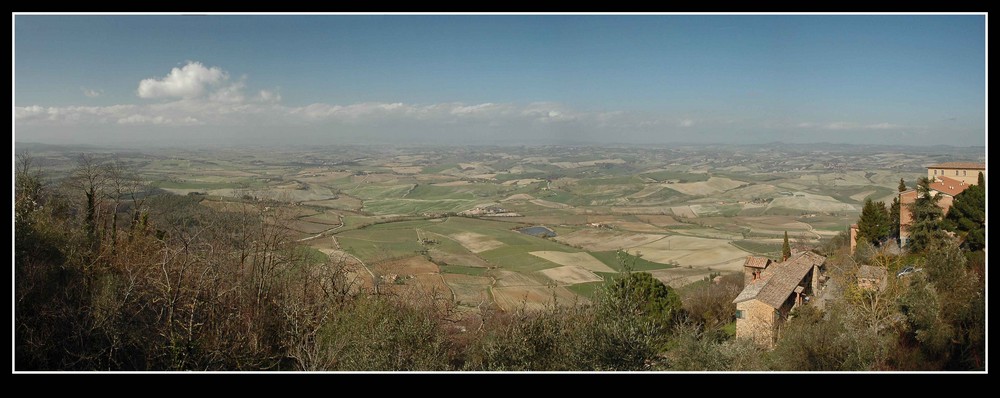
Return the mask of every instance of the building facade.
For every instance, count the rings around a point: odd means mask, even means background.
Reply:
[[[938,164],[927,166],[927,178],[933,181],[941,177],[947,177],[968,184],[976,184],[978,181],[978,175],[981,171],[985,175],[985,164],[972,162],[947,162]]]
[[[768,348],[773,347],[780,333],[781,327],[792,311],[798,306],[808,302],[818,289],[818,281],[820,269],[826,258],[813,252],[797,252],[784,262],[775,262],[761,257],[749,256],[744,264],[745,286],[743,290],[734,301],[737,308],[736,335],[737,339],[748,339]]]

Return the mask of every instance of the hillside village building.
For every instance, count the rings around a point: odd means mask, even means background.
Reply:
[[[943,212],[947,213],[953,203],[955,197],[970,186],[978,183],[978,176],[980,172],[985,176],[985,164],[970,162],[948,162],[927,166],[927,178],[932,181],[930,185],[932,195],[941,196],[938,206],[942,208]],[[905,246],[909,236],[909,229],[912,224],[912,215],[908,206],[917,199],[918,193],[913,188],[899,193],[900,209],[900,245]]]
[[[750,339],[766,347],[772,347],[780,332],[781,327],[793,309],[809,301],[818,289],[820,269],[826,258],[813,252],[797,252],[783,262],[776,262],[764,257],[748,256],[744,265],[745,287],[733,302],[737,305],[736,337]]]
[[[927,166],[927,178],[933,180],[943,177],[967,184],[976,184],[978,181],[978,175],[981,171],[985,175],[985,164],[973,162],[946,162],[938,164]]]

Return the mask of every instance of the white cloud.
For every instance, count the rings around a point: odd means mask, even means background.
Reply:
[[[223,86],[209,94],[209,99],[212,101],[228,103],[240,103],[244,102],[245,98],[243,94],[243,90],[245,87],[245,80],[239,81],[229,85]]]
[[[321,125],[332,123],[365,124],[422,122],[446,124],[461,123],[496,125],[543,123],[581,123],[591,126],[618,127],[658,125],[661,121],[646,118],[625,112],[578,112],[556,103],[534,103],[530,104],[498,103],[465,104],[461,103],[418,104],[371,102],[342,105],[318,103],[297,107],[287,107],[275,102],[281,98],[278,94],[264,90],[248,102],[237,88],[242,85],[233,85],[233,90],[219,90],[204,98],[183,99],[161,103],[134,105],[119,105],[100,107],[47,107],[35,106],[15,107],[15,121],[19,124],[119,124],[126,125],[147,124],[170,125],[242,125],[253,126],[261,124],[291,123],[297,125]]]
[[[84,95],[89,98],[95,98],[100,96],[103,94],[103,90],[99,90],[84,88],[86,87],[82,87],[80,88]]]
[[[279,102],[281,101],[281,94],[273,91],[265,90],[260,90],[257,96],[257,100],[260,102],[270,103]]]
[[[846,122],[834,122],[822,126],[826,129],[831,130],[842,130],[857,129],[857,123]]]
[[[841,121],[820,125],[807,122],[798,124],[798,127],[808,128],[815,127],[820,127],[829,130],[878,130],[899,129],[906,126],[886,122],[871,124],[866,124],[868,125],[853,122]]]
[[[168,75],[161,79],[150,78],[140,81],[137,93],[140,98],[193,98],[202,96],[209,86],[216,85],[228,79],[228,73],[217,67],[208,68],[199,62],[189,61],[186,65],[180,68],[173,68]]]
[[[863,126],[867,129],[875,129],[879,130],[890,129],[896,129],[904,127],[900,125],[883,122],[884,123],[880,123]]]
[[[250,89],[246,75],[232,80],[228,71],[214,66],[210,67],[191,60],[185,65],[173,68],[164,77],[140,80],[136,93],[140,98],[161,100],[127,105],[46,107],[37,105],[15,107],[15,127],[36,131],[54,131],[56,127],[74,131],[107,131],[112,125],[141,135],[143,130],[127,130],[139,126],[157,126],[156,132],[169,127],[210,126],[212,131],[227,131],[254,134],[295,125],[295,130],[323,132],[349,131],[353,134],[417,134],[421,132],[464,137],[477,135],[491,139],[504,139],[519,135],[531,138],[554,134],[558,137],[596,137],[604,139],[624,133],[657,137],[670,125],[694,126],[695,120],[672,115],[614,110],[578,110],[556,102],[512,103],[471,103],[449,102],[426,104],[395,102],[368,102],[349,104],[314,103],[302,106],[285,106],[277,89]],[[176,129],[177,134],[197,134],[190,132],[204,130]],[[87,88],[81,88],[85,95],[89,95]]]
[[[166,124],[171,122],[171,120],[162,116],[158,116],[152,117],[137,114],[133,114],[123,118],[118,119],[116,123],[125,125],[136,124]]]

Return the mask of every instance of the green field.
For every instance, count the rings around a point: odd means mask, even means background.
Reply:
[[[710,176],[706,173],[690,173],[675,171],[660,171],[641,174],[642,177],[650,178],[661,182],[671,180],[675,180],[681,183],[707,181]]]
[[[467,275],[474,276],[488,276],[489,271],[485,268],[475,267],[470,267],[450,265],[438,265],[442,273]]]
[[[782,246],[781,244],[764,243],[751,240],[739,240],[730,242],[739,249],[759,255],[771,255],[780,253]]]

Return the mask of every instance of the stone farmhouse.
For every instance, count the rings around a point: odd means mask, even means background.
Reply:
[[[779,263],[765,257],[748,256],[744,265],[745,287],[733,302],[737,305],[736,337],[750,339],[766,347],[772,347],[777,339],[783,324],[788,318],[793,309],[808,302],[818,289],[820,269],[826,260],[824,256],[811,252],[795,252],[791,257]]]

